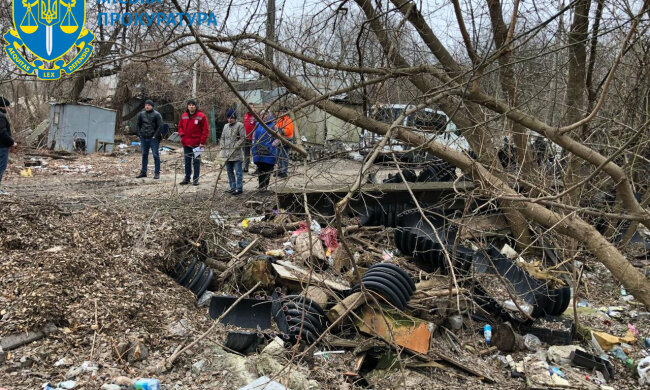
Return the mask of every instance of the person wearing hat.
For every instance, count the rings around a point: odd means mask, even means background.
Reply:
[[[136,119],[136,133],[140,138],[140,142],[142,153],[142,164],[140,173],[135,178],[142,178],[147,177],[147,169],[148,165],[149,149],[151,149],[154,160],[155,172],[154,179],[160,179],[160,168],[159,145],[163,123],[162,117],[157,111],[153,109],[154,104],[152,100],[147,99],[144,106],[144,110],[139,113]]]
[[[191,98],[187,103],[187,109],[181,116],[178,126],[178,135],[180,136],[184,151],[185,173],[184,180],[179,183],[181,185],[186,185],[190,183],[190,178],[192,174],[192,168],[194,168],[194,175],[192,179],[193,185],[199,186],[200,164],[201,163],[199,150],[195,153],[195,148],[203,148],[209,135],[209,123],[205,114],[197,108],[197,101]]]
[[[234,109],[230,109],[225,113],[228,123],[224,125],[220,140],[221,150],[221,156],[226,160],[225,165],[228,175],[229,189],[224,192],[234,195],[240,195],[243,191],[243,179],[242,162],[244,158],[243,147],[246,137],[245,127],[242,123],[237,121],[237,116]]]
[[[6,114],[6,110],[10,105],[10,101],[3,97],[0,97],[0,186],[2,183],[2,179],[8,164],[9,152],[14,150],[13,149],[18,145],[13,139],[11,135],[11,126]],[[0,195],[7,195],[7,193],[3,191],[1,187],[0,188]]]
[[[262,192],[267,192],[271,174],[277,161],[278,147],[278,140],[274,139],[267,131],[262,124],[258,123],[255,128],[253,135],[252,145],[253,161],[257,166],[259,172],[258,177],[258,189]],[[260,117],[271,131],[277,131],[275,121],[273,115],[267,111],[263,111]]]
[[[294,124],[288,113],[288,107],[281,107],[278,112],[276,124],[279,134],[283,135],[289,142],[294,142]],[[288,157],[289,147],[285,145],[280,145],[278,149],[279,172],[277,177],[284,178],[288,177],[289,158]]]

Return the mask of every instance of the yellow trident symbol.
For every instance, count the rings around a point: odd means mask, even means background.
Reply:
[[[45,21],[47,25],[52,25],[52,21],[58,19],[58,0],[47,0],[47,4],[44,0],[40,0],[40,19]]]

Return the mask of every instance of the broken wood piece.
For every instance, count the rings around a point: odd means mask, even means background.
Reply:
[[[242,257],[249,251],[253,248],[258,241],[259,238],[255,238],[252,242],[245,247],[242,251],[231,259],[227,264],[227,268],[221,274],[217,279],[218,282],[222,283],[229,277],[233,274],[234,270],[241,266],[243,262]]]
[[[459,289],[453,288],[450,292],[449,288],[438,290],[416,290],[413,295],[411,299],[422,299],[436,297],[441,297],[453,295],[458,295],[460,291],[461,293],[467,291],[463,289]]]
[[[361,321],[358,325],[361,332],[374,336],[378,336],[389,343],[401,346],[411,351],[423,354],[429,353],[429,344],[431,339],[433,324],[428,323],[419,319],[409,316],[396,310],[371,306],[367,306],[364,310]]]
[[[308,286],[303,290],[303,294],[308,298],[315,302],[322,308],[326,308],[329,299],[329,295],[326,289],[320,287],[314,286]]]
[[[324,285],[333,290],[340,291],[346,291],[350,289],[349,283],[342,281],[333,281],[318,274],[301,268],[288,261],[278,260],[277,263],[272,264],[274,270],[280,278],[303,283],[307,283],[315,285]]]
[[[362,292],[358,291],[350,295],[343,300],[337,304],[327,312],[328,319],[333,323],[341,317],[346,311],[350,311],[354,310],[366,302],[362,297]]]

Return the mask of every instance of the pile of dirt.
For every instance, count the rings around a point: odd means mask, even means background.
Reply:
[[[60,370],[53,369],[52,365],[64,356],[88,356],[102,364],[114,365],[121,360],[113,355],[118,344],[137,339],[143,341],[149,351],[167,351],[178,344],[168,327],[182,317],[188,328],[197,329],[206,328],[210,322],[204,312],[196,307],[196,297],[161,271],[164,267],[167,243],[175,238],[173,225],[163,223],[151,224],[140,216],[106,209],[92,208],[72,212],[53,203],[15,198],[3,203],[0,215],[0,250],[3,254],[0,275],[0,336],[37,330],[47,324],[54,324],[59,329],[51,337],[59,342],[45,341],[40,346],[49,345],[53,350],[40,351],[44,357],[42,369],[49,370],[54,377],[61,374]],[[34,381],[32,388],[46,381],[30,376]]]

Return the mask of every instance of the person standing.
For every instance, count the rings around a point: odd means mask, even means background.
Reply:
[[[0,97],[0,185],[1,187],[3,176],[8,165],[9,152],[14,150],[17,144],[13,139],[11,133],[11,127],[7,115],[7,108],[10,107],[10,101],[3,97]],[[3,190],[0,188],[0,195],[9,195]]]
[[[250,155],[251,153],[252,139],[253,135],[257,122],[255,117],[252,113],[256,110],[254,104],[249,102],[248,105],[248,111],[244,115],[243,120],[243,124],[245,129],[246,135],[246,140],[243,146],[244,157],[243,164],[243,172],[249,172],[249,165],[251,157]]]
[[[198,110],[196,100],[190,99],[187,103],[187,110],[181,116],[178,126],[178,133],[181,139],[184,153],[185,175],[184,180],[179,183],[181,185],[186,185],[190,183],[190,178],[192,174],[192,167],[194,170],[193,185],[199,186],[200,165],[201,161],[200,156],[200,150],[195,151],[195,148],[203,149],[209,135],[209,125],[207,117],[202,111]]]
[[[259,172],[258,179],[258,189],[263,192],[267,191],[271,173],[273,170],[277,160],[277,142],[266,130],[259,122],[255,128],[253,135],[252,144],[253,160],[257,167]],[[262,117],[263,120],[270,129],[275,131],[275,125],[273,116],[269,113],[265,113]]]
[[[239,195],[243,193],[243,184],[242,161],[244,157],[243,150],[243,145],[246,140],[246,135],[244,125],[237,121],[236,113],[233,109],[229,109],[226,113],[228,123],[224,125],[220,141],[222,158],[226,160],[225,166],[227,171],[229,183],[229,190],[224,191],[233,195]]]
[[[288,109],[285,107],[281,107],[278,113],[278,117],[276,124],[279,134],[283,135],[287,140],[293,143],[294,142],[294,124],[288,113]],[[289,148],[287,145],[281,144],[278,149],[279,171],[278,177],[284,178],[288,177],[289,156],[288,158]]]
[[[136,119],[136,132],[140,138],[140,142],[142,153],[142,164],[140,173],[135,178],[143,178],[147,176],[149,150],[150,148],[154,159],[154,164],[155,170],[154,179],[160,179],[160,168],[159,145],[163,123],[162,117],[159,112],[153,109],[154,105],[153,101],[149,99],[145,101],[144,110],[139,113]]]

